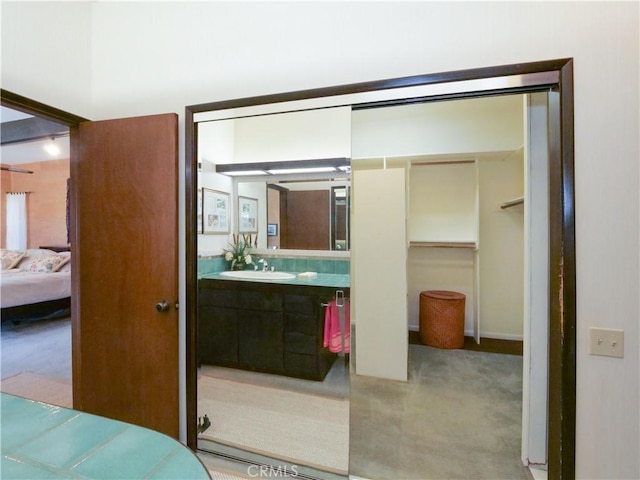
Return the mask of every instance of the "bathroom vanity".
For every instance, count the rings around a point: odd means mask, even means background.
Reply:
[[[198,297],[198,364],[215,365],[322,381],[338,355],[323,347],[325,305],[336,296],[336,292],[341,291],[348,298],[349,288],[340,285],[348,282],[348,275],[321,275],[311,280],[263,281],[252,281],[226,278],[217,273],[199,279]]]

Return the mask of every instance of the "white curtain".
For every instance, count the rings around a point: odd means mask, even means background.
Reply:
[[[6,201],[6,248],[14,250],[25,250],[27,247],[27,224],[26,193],[7,193]]]

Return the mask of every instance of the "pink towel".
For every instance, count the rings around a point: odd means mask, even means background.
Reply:
[[[324,347],[328,347],[332,353],[338,353],[343,351],[342,346],[342,336],[340,328],[340,309],[342,308],[344,313],[344,353],[350,353],[350,308],[349,301],[344,299],[344,307],[338,307],[335,299],[332,299],[326,309],[325,314],[324,337]]]

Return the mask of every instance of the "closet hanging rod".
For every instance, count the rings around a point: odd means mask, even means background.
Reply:
[[[34,172],[30,170],[22,169],[19,168],[2,166],[1,169],[1,170],[6,171],[17,173],[33,174]]]
[[[410,166],[422,166],[443,165],[466,164],[475,163],[475,160],[471,159],[464,159],[466,160],[439,161],[435,161],[431,162],[427,161],[423,162],[412,162]]]
[[[441,248],[458,248],[477,249],[478,247],[477,242],[473,241],[410,241],[409,244],[410,247],[418,247]]]
[[[501,209],[505,209],[514,206],[522,204],[524,204],[524,197],[519,197],[512,200],[506,202],[501,205]]]

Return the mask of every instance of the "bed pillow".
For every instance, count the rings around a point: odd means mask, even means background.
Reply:
[[[61,272],[70,272],[71,270],[71,262],[69,259],[69,261],[64,263],[61,268],[60,268],[56,271]],[[70,257],[69,258],[70,260]]]
[[[71,267],[71,253],[70,251],[67,251],[63,252],[58,252],[58,255],[66,257],[70,260],[64,263],[62,267],[57,270],[58,271],[70,271]]]
[[[28,257],[32,257],[37,255],[46,254],[50,254],[57,253],[52,250],[47,249],[35,248],[30,248],[32,249],[27,249],[26,252]]]
[[[2,249],[1,256],[1,264],[2,270],[9,270],[15,268],[25,256],[27,252],[23,251],[10,250]]]
[[[20,267],[23,271],[35,273],[43,273],[56,272],[71,260],[69,255],[61,255],[54,253],[51,254],[46,254],[30,256]]]

